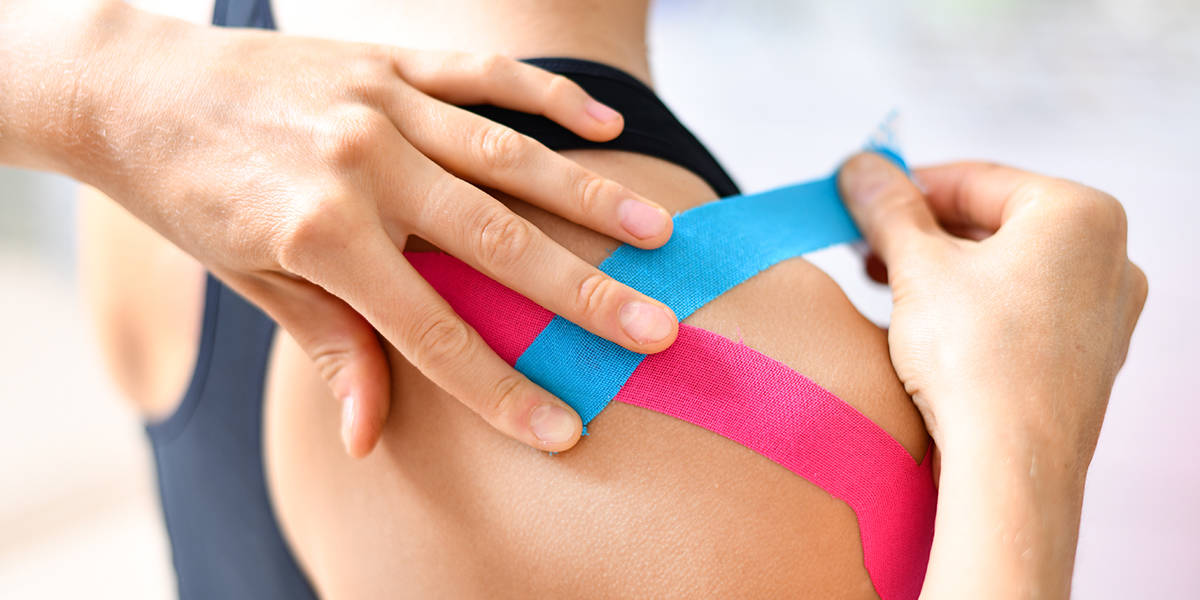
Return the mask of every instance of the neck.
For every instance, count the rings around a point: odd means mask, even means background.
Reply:
[[[647,84],[651,83],[645,35],[649,0],[441,0],[437,2],[390,2],[383,0],[347,0],[336,7],[293,0],[273,0],[275,15],[281,30],[289,33],[388,44],[417,49],[448,49],[472,52],[497,52],[520,58],[540,56],[562,56],[598,61],[624,70]]]

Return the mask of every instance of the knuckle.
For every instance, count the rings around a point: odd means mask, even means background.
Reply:
[[[471,340],[470,332],[465,322],[450,314],[443,314],[439,312],[418,321],[411,334],[415,363],[422,369],[430,366],[450,364],[464,356],[470,348]]]
[[[606,186],[606,181],[595,174],[584,172],[578,178],[576,198],[577,197],[581,214],[594,217],[600,214]]]
[[[1133,275],[1133,281],[1135,296],[1137,300],[1137,304],[1139,311],[1144,304],[1148,294],[1148,280],[1143,270],[1135,264],[1131,264],[1131,268]]]
[[[596,271],[588,275],[581,280],[576,288],[575,309],[578,314],[593,315],[599,313],[601,309],[614,290],[616,282],[603,273]]]
[[[1050,179],[1031,183],[1025,193],[1034,194],[1055,208],[1058,217],[1062,219],[1068,233],[1073,237],[1095,238],[1103,241],[1124,243],[1127,227],[1127,217],[1122,205],[1112,195],[1065,180]]]
[[[1055,219],[1061,220],[1073,218],[1072,214],[1076,206],[1073,193],[1064,194],[1061,186],[1052,179],[1040,176],[1030,176],[1014,186],[1009,198],[1020,201],[1027,210],[1032,210]]]
[[[332,383],[337,376],[351,363],[353,354],[349,349],[340,346],[323,344],[307,349],[311,361],[324,381]]]
[[[489,210],[481,220],[477,232],[477,245],[478,258],[481,263],[496,268],[510,267],[518,263],[529,249],[534,241],[534,232],[530,224],[514,213],[498,205]]]
[[[520,163],[525,140],[515,130],[499,125],[493,125],[482,128],[478,136],[477,146],[480,161],[486,168],[497,171],[508,171],[517,167]]]
[[[501,76],[507,71],[511,69],[514,60],[499,53],[485,53],[478,56],[478,71],[480,76],[485,79],[493,78]]]
[[[306,202],[297,202],[295,212],[279,230],[276,241],[278,265],[294,273],[302,272],[313,256],[344,245],[344,241],[359,227],[347,196],[337,194],[317,195]]]
[[[382,88],[382,84],[393,78],[394,73],[389,55],[381,48],[371,46],[363,49],[361,55],[345,62],[343,75],[344,79],[350,87],[361,95],[370,97]]]
[[[1128,224],[1127,215],[1123,206],[1116,198],[1104,192],[1094,191],[1095,203],[1096,205],[1095,210],[1099,213],[1097,218],[1101,219],[1107,225],[1124,240]]]
[[[580,95],[584,92],[579,85],[565,76],[560,74],[555,74],[550,78],[545,87],[547,103],[551,103]]]
[[[376,111],[365,106],[356,106],[339,110],[329,121],[317,137],[317,153],[328,163],[339,168],[352,168],[360,166],[367,160],[371,153],[378,150],[387,127],[382,116]]]
[[[483,417],[489,420],[498,419],[509,413],[518,402],[524,383],[519,376],[511,374],[503,377],[496,381],[491,387],[488,394],[481,399],[477,409]]]

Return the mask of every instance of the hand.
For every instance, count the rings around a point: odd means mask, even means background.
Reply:
[[[544,115],[590,140],[610,140],[622,130],[622,119],[569,80],[504,57],[430,52],[291,37],[269,32],[194,27],[115,5],[104,11],[93,31],[95,47],[73,87],[75,133],[65,171],[105,191],[275,318],[306,350],[343,405],[343,436],[350,454],[366,455],[377,440],[390,403],[388,367],[375,330],[434,381],[511,437],[542,450],[565,450],[577,441],[581,426],[576,413],[503,362],[406,261],[400,252],[409,236],[418,236],[582,327],[639,353],[664,350],[674,339],[678,322],[668,307],[616,282],[562,247],[476,186],[495,188],[637,247],[654,248],[669,239],[672,219],[663,208],[545,148],[530,138],[451,105],[483,102]]]
[[[888,336],[893,365],[921,412],[943,456],[936,534],[925,597],[1067,597],[1085,474],[1094,451],[1114,377],[1123,362],[1148,289],[1144,274],[1126,258],[1124,211],[1114,198],[1082,185],[994,165],[964,163],[916,170],[924,194],[898,169],[877,155],[863,154],[848,161],[839,174],[839,184],[850,211],[873,249],[886,265],[894,303]]]
[[[848,206],[869,243],[885,264],[895,302],[888,336],[894,365],[941,447],[960,431],[967,436],[979,425],[1023,431],[1072,446],[1085,466],[1095,443],[1113,380],[1123,361],[1147,292],[1145,275],[1125,256],[1125,213],[1114,198],[1082,185],[994,165],[964,163],[917,170],[914,174],[927,190],[923,194],[901,171],[877,155],[863,154],[846,163],[838,179]],[[942,227],[970,233],[978,240],[953,236]]]

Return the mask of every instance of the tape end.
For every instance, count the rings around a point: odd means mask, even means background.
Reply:
[[[865,145],[865,150],[874,152],[882,156],[899,167],[907,174],[911,174],[909,167],[899,151],[898,135],[900,116],[898,109],[893,108],[884,118],[869,137]]]

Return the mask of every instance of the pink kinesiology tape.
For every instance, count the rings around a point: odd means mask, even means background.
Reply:
[[[936,498],[929,453],[918,464],[896,440],[858,411],[806,377],[770,357],[707,330],[681,324],[677,341],[665,351],[645,358],[614,400],[678,418],[742,444],[816,485],[850,506],[858,519],[865,566],[877,592],[883,600],[917,599],[924,578],[932,542]],[[450,256],[437,253],[405,253],[411,263],[504,360],[513,365],[555,315]]]

